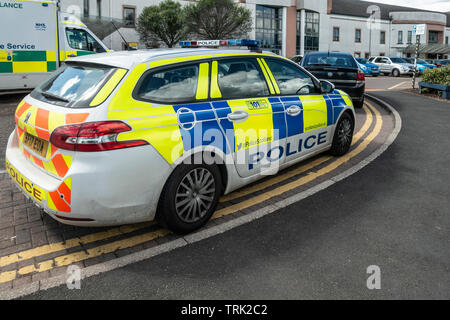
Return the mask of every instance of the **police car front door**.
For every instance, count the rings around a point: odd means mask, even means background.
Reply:
[[[286,120],[287,130],[285,153],[285,162],[295,161],[327,146],[331,141],[332,108],[332,104],[331,100],[319,93],[312,80],[312,78],[292,63],[286,62],[279,59],[269,59],[265,58],[264,62],[267,66],[271,77],[277,86],[276,90],[279,91],[281,101],[284,107]]]
[[[239,175],[244,178],[258,173],[273,174],[277,172],[280,166],[284,161],[284,154],[286,130],[283,106],[270,98],[270,91],[264,75],[256,59],[252,58],[235,58],[215,61],[212,64],[212,74],[211,97],[215,99],[220,98],[220,100],[214,101],[213,105],[217,113],[221,125],[226,134],[228,143]]]

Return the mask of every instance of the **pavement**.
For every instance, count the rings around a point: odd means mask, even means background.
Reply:
[[[377,96],[386,100],[399,111],[403,120],[403,128],[397,139],[379,158],[348,178],[331,185],[326,189],[265,216],[201,241],[185,241],[182,247],[124,267],[81,280],[81,290],[68,290],[65,285],[30,295],[25,299],[137,299],[336,299],[361,298],[366,299],[403,298],[448,299],[450,295],[447,283],[449,267],[449,222],[448,218],[449,198],[448,173],[449,147],[448,134],[449,104],[398,92],[372,92]],[[387,117],[383,123],[382,133],[358,156],[340,169],[345,170],[360,162],[382,144],[393,124]],[[381,271],[381,290],[369,290],[366,285],[368,266],[377,265]],[[293,175],[275,187],[282,188],[326,167],[330,163],[323,163],[300,175]],[[230,207],[251,201],[259,196],[261,192],[254,192],[231,199]],[[377,127],[375,120],[354,149],[359,148]],[[232,221],[250,212],[255,207],[251,206],[227,217]],[[289,196],[300,194],[312,186],[307,184],[290,190]],[[177,239],[169,238],[168,242],[156,240],[152,245],[156,248]],[[274,202],[261,202],[255,206],[261,208],[271,206]],[[27,261],[16,262],[15,268],[27,267]],[[55,228],[67,235],[78,231]],[[32,282],[34,275],[16,280],[26,279],[25,283]],[[317,183],[329,181],[325,174]],[[143,247],[133,252],[139,256]],[[372,118],[378,118],[372,110]],[[79,252],[69,248],[68,252]]]

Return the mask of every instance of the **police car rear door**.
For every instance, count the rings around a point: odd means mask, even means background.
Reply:
[[[269,75],[272,79],[280,96],[279,99],[283,103],[285,111],[287,127],[287,133],[285,153],[287,162],[302,158],[316,151],[324,148],[331,143],[331,128],[333,116],[333,112],[331,100],[320,93],[316,87],[311,77],[294,64],[277,58],[264,58],[263,62],[268,70]]]
[[[272,174],[276,173],[279,167],[284,161],[284,154],[286,127],[283,108],[281,104],[273,101],[270,95],[275,93],[272,84],[267,81],[265,70],[261,68],[259,59],[252,56],[247,57],[216,59],[212,63],[211,99],[220,124],[226,135],[229,146],[233,155],[238,174],[242,177],[247,177],[258,173]]]

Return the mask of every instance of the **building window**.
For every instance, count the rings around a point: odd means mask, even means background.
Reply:
[[[445,44],[447,44],[448,46],[449,42],[449,38],[447,35],[445,38]]]
[[[136,8],[132,6],[123,6],[123,17],[124,27],[136,28],[135,27],[136,23]]]
[[[380,31],[380,44],[385,44],[386,38],[386,32],[384,31]]]
[[[301,11],[297,11],[297,25],[296,42],[296,54],[299,55],[301,54],[301,47],[300,49],[301,43]]]
[[[410,44],[412,43],[412,31],[408,31],[407,39],[407,43]]]
[[[89,16],[89,0],[84,0],[83,3],[83,14],[85,17]]]
[[[368,59],[370,58],[370,53],[369,52],[365,52],[365,58]]]
[[[360,58],[361,56],[361,52],[354,52],[354,57],[356,57]]]
[[[339,41],[340,32],[340,28],[338,27],[333,27],[333,41]]]
[[[429,36],[428,40],[429,44],[437,44],[438,42],[438,32],[436,31],[429,31]]]
[[[361,29],[355,29],[355,41],[356,43],[360,43],[361,41]]]
[[[305,52],[315,51],[319,51],[319,21],[320,17],[319,13],[311,11],[306,11],[305,24]]]
[[[101,18],[101,4],[102,0],[97,0],[97,17],[100,18]]]
[[[261,48],[267,49],[277,54],[281,54],[282,44],[282,12],[280,9],[257,5],[256,8],[256,26],[255,30],[256,36],[256,40],[259,40],[261,44]]]
[[[398,31],[398,44],[403,44],[403,31]]]

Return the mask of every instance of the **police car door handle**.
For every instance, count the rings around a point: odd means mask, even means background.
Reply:
[[[295,105],[290,106],[287,110],[286,109],[287,114],[291,116],[295,116],[299,115],[302,111],[302,110],[299,106]]]
[[[228,114],[227,117],[229,121],[236,122],[242,122],[248,119],[249,115],[249,113],[243,110],[238,110],[236,111]]]

